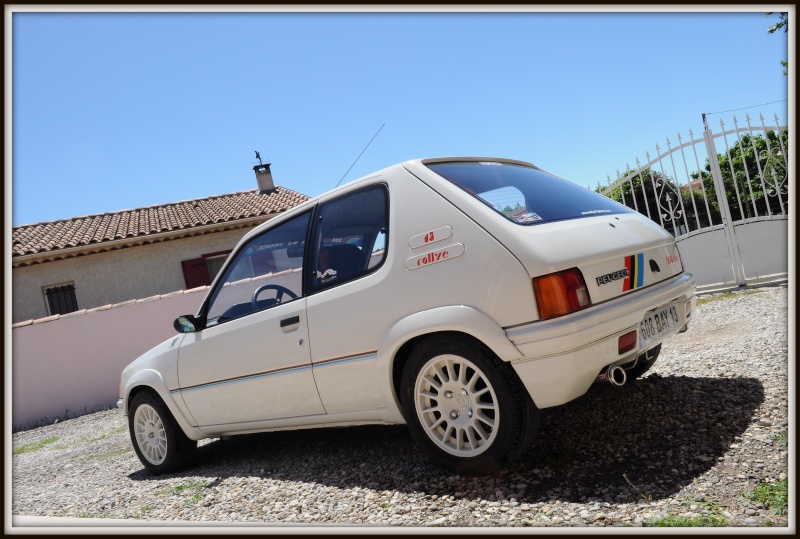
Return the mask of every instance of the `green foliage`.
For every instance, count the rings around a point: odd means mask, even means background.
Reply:
[[[168,493],[174,496],[182,496],[186,494],[189,494],[188,498],[184,500],[184,503],[189,504],[197,504],[204,496],[203,492],[207,486],[207,483],[199,480],[190,480],[185,483],[172,488],[166,491],[162,491],[161,493]]]
[[[696,303],[697,307],[706,303],[728,299],[744,295],[757,294],[763,292],[758,290],[748,290],[740,292],[727,292],[720,294],[699,298],[697,299]]]
[[[784,480],[777,483],[761,483],[754,488],[751,492],[744,495],[746,499],[762,504],[769,509],[775,514],[781,515],[786,514],[788,507],[788,480]]]
[[[788,447],[788,437],[786,432],[778,432],[771,434],[771,438],[778,446],[783,447]]]
[[[628,170],[621,176],[630,178],[613,189],[610,194],[611,198],[645,215],[650,215],[651,220],[663,225],[665,229],[672,231],[679,227],[689,225],[689,231],[699,228],[722,223],[718,206],[709,205],[710,214],[706,209],[704,197],[700,185],[680,188],[674,179],[649,167],[631,176],[634,171]]]
[[[55,436],[49,437],[34,443],[25,444],[12,451],[14,455],[22,454],[32,452],[40,449],[44,447],[57,441],[59,439]]]
[[[788,13],[782,12],[778,13],[779,17],[779,22],[772,26],[768,28],[768,33],[772,34],[783,28],[785,33],[788,33]],[[774,12],[767,12],[766,15],[769,16],[774,14]]]
[[[704,515],[697,518],[690,518],[670,515],[665,518],[659,519],[655,518],[648,522],[643,522],[642,527],[723,527],[728,524],[724,518],[708,515]]]
[[[754,136],[748,133],[742,135],[740,142],[729,147],[726,152],[718,155],[720,168],[733,221],[769,214],[767,208],[773,213],[781,213],[781,199],[785,207],[788,202],[788,193],[786,160],[782,150],[788,148],[788,131],[781,131],[779,135],[773,131],[766,131],[766,137],[761,134]],[[703,171],[692,173],[692,179],[701,179],[707,193],[714,193],[714,186],[710,164],[707,158]],[[719,211],[719,203],[715,200],[712,205]]]
[[[785,152],[788,148],[788,131],[767,131],[754,136],[747,133],[717,156],[733,222],[753,217],[787,213],[789,200]],[[710,162],[706,159],[703,170],[690,173],[690,183],[679,187],[674,178],[649,168],[637,172],[628,170],[621,177],[627,179],[607,193],[609,197],[647,216],[674,234],[677,228],[683,233],[722,223],[720,200],[721,194],[716,193]]]
[[[92,459],[99,460],[106,460],[132,452],[134,450],[131,448],[127,448],[129,449],[116,450],[97,455],[88,458],[87,461]]]
[[[783,27],[784,32],[788,34],[788,13],[782,12],[778,13],[779,17],[779,22],[772,26],[768,27],[768,33],[772,34],[778,31]],[[782,61],[780,62],[784,69],[784,75],[788,75],[788,61]],[[773,12],[769,12],[765,14],[768,16],[773,15]]]

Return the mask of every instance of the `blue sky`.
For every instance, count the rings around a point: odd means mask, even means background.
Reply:
[[[345,182],[407,159],[452,155],[481,155],[522,159],[580,184],[592,187],[667,139],[702,132],[701,114],[781,102],[708,117],[714,130],[722,119],[763,113],[771,125],[774,112],[786,124],[789,90],[780,61],[788,59],[787,33],[767,34],[767,28],[778,20],[757,8],[750,12],[592,13],[76,13],[15,12],[12,17],[12,226],[161,204],[256,188],[254,150],[271,163],[276,183],[314,197],[334,187],[381,126],[382,130],[345,178]]]

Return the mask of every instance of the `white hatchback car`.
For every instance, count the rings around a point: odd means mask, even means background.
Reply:
[[[684,270],[674,238],[646,217],[591,191],[520,161],[491,158],[443,158],[408,161],[369,175],[309,201],[255,228],[241,240],[212,284],[197,314],[179,317],[174,324],[179,333],[130,364],[122,373],[119,408],[128,418],[133,447],[146,469],[153,473],[173,472],[191,462],[198,439],[264,431],[377,423],[404,424],[434,462],[460,473],[484,473],[523,453],[532,442],[541,408],[559,406],[584,394],[594,382],[608,380],[618,386],[644,373],[656,361],[663,339],[686,329],[695,301],[695,278]]]

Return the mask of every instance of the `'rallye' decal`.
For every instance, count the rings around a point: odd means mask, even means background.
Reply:
[[[409,270],[412,270],[430,265],[436,263],[452,259],[462,255],[465,251],[464,244],[458,243],[444,247],[422,254],[408,258],[405,264]]]

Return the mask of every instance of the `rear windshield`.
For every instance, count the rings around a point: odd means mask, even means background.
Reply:
[[[610,214],[628,213],[632,210],[590,190],[531,167],[497,162],[459,162],[455,163],[437,163],[426,165],[432,170],[478,199],[509,220],[522,225],[534,225],[555,221]]]

